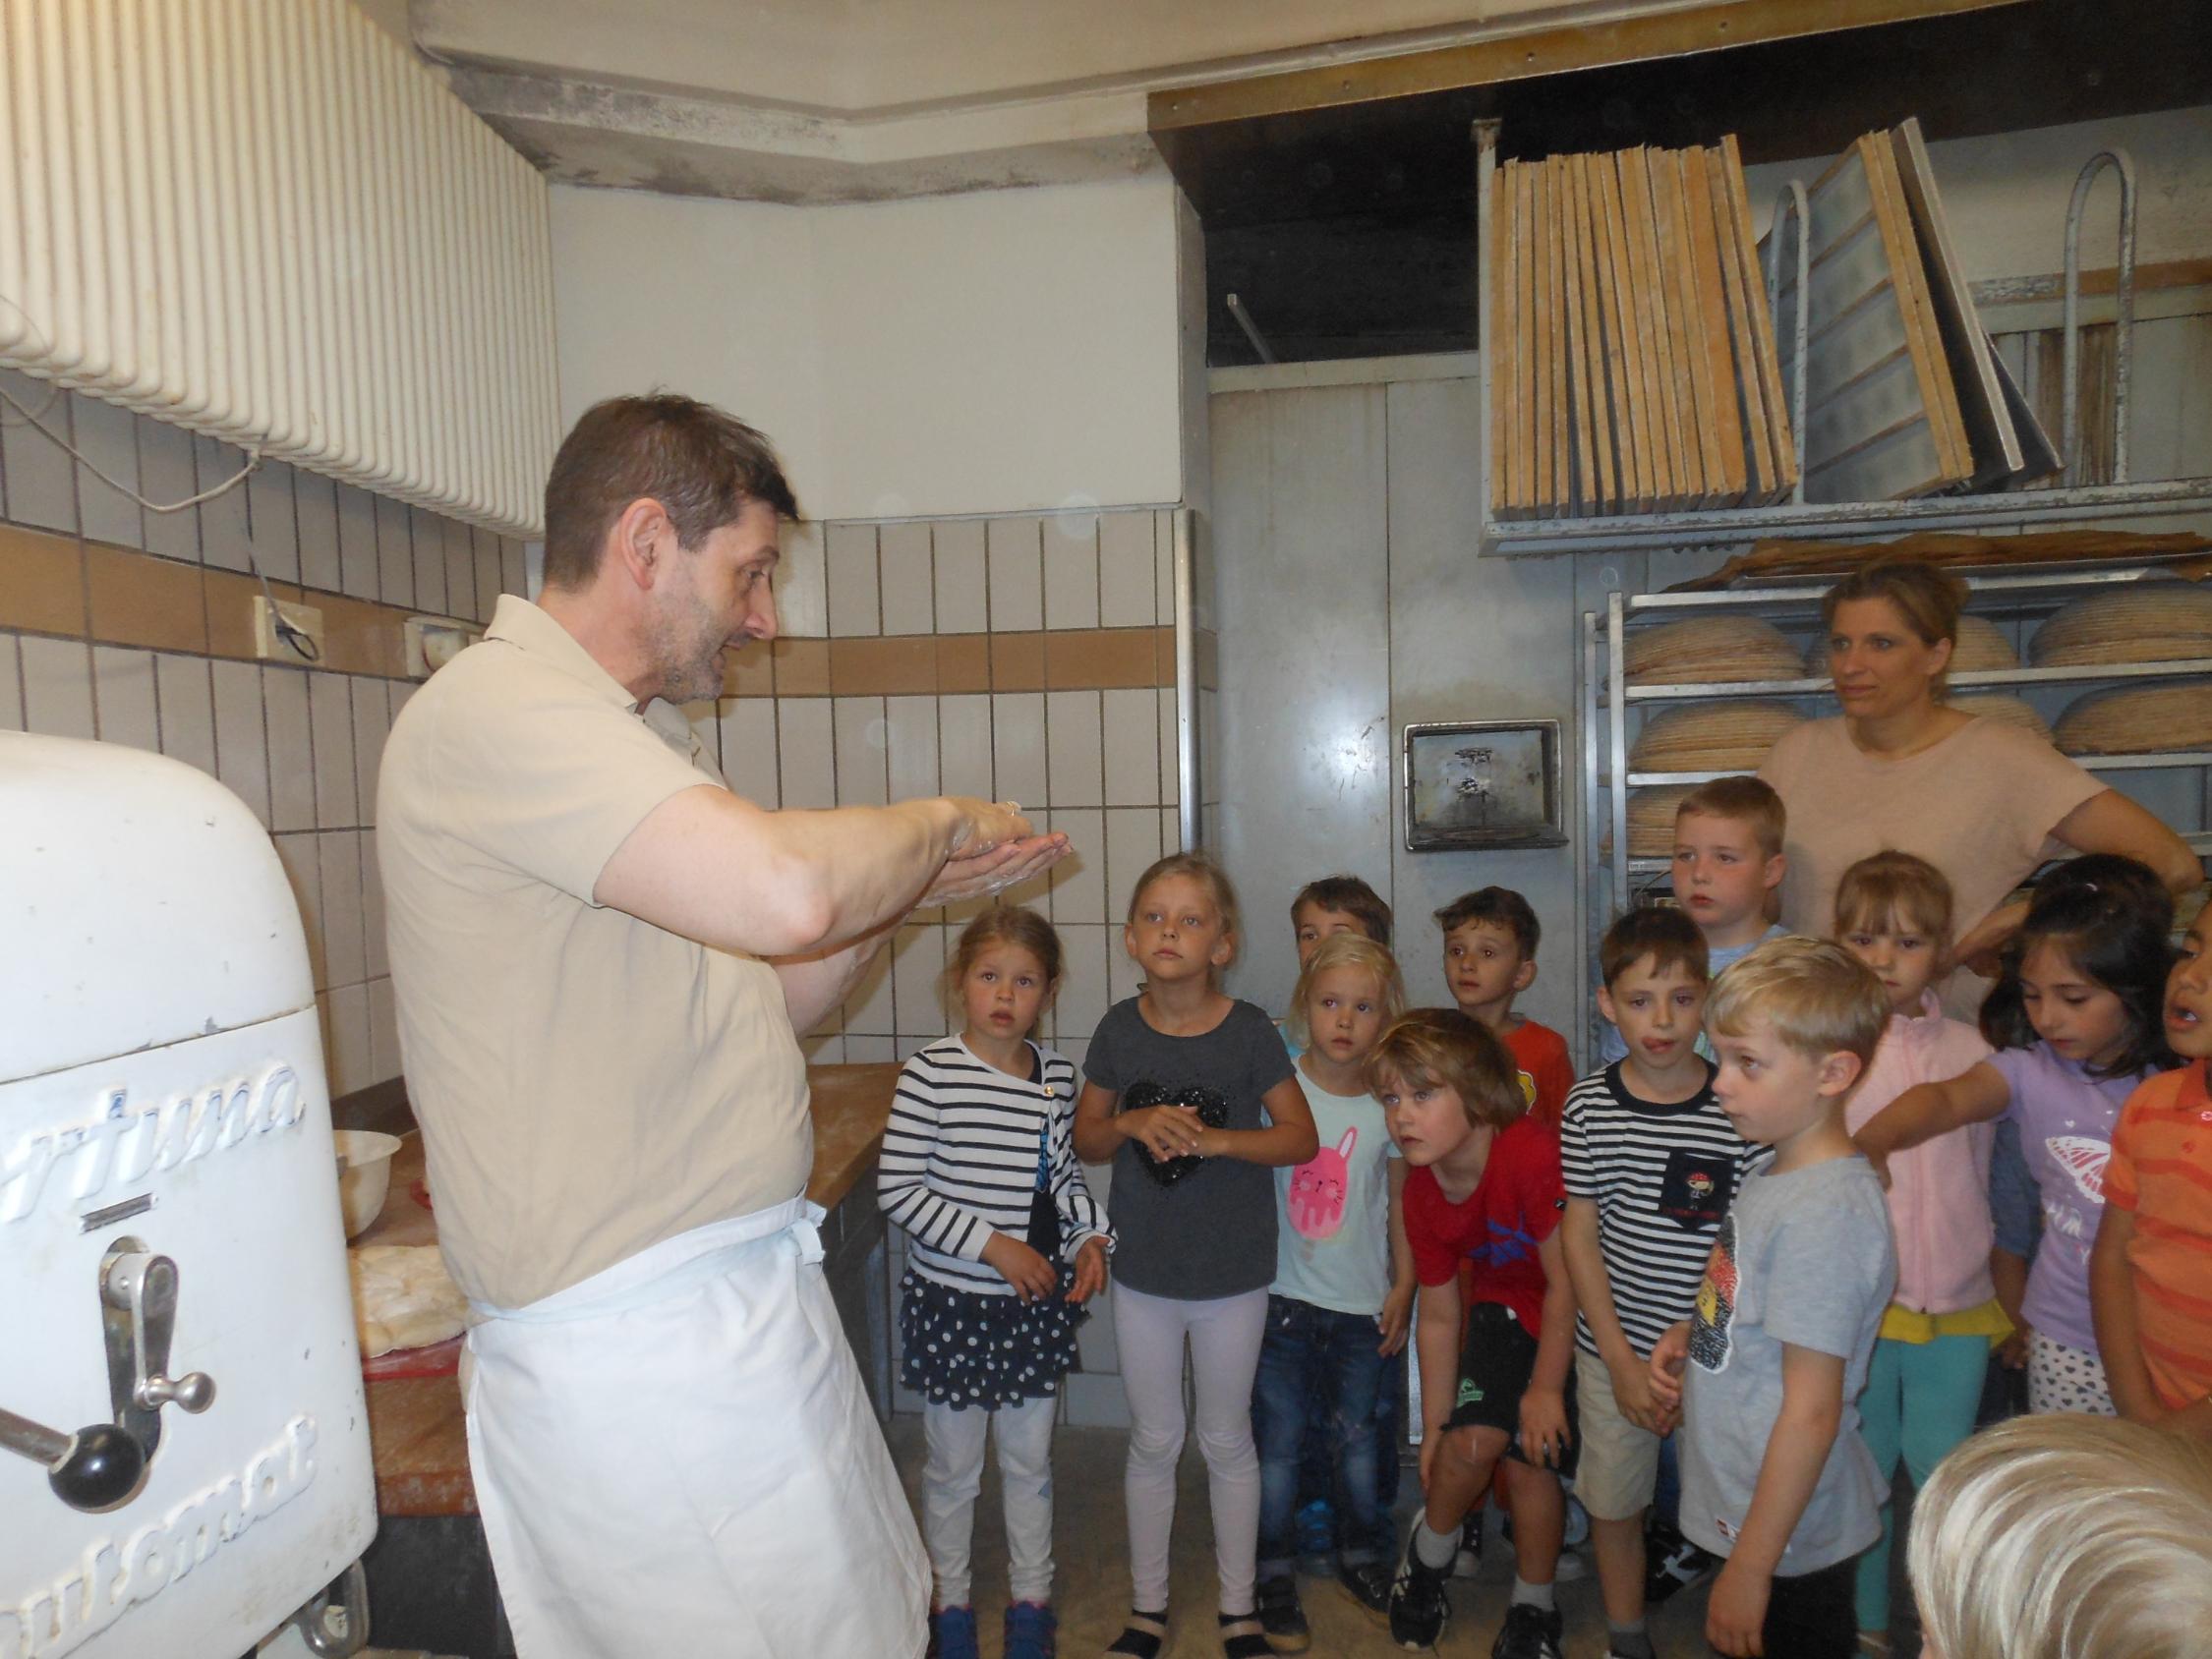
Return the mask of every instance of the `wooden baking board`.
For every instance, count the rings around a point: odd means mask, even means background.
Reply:
[[[2027,471],[2028,454],[1999,374],[1995,355],[1975,310],[1964,267],[1951,241],[1934,174],[1917,118],[1909,118],[1889,135],[1902,194],[1927,269],[1934,313],[1945,350],[1955,373],[1959,408],[1973,459],[1975,487],[2003,486]]]
[[[1546,194],[1541,237],[1548,260],[1549,282],[1543,296],[1546,362],[1550,379],[1550,443],[1556,498],[1562,511],[1579,515],[1585,488],[1575,463],[1574,418],[1570,398],[1570,367],[1568,351],[1568,308],[1572,285],[1566,271],[1563,229],[1563,190],[1557,169],[1545,165],[1543,171]]]
[[[1514,436],[1519,418],[1514,403],[1518,379],[1516,367],[1523,324],[1514,286],[1516,237],[1515,163],[1507,162],[1493,173],[1489,222],[1481,233],[1490,238],[1490,291],[1482,301],[1489,307],[1493,360],[1491,366],[1488,500],[1492,519],[1514,519],[1517,447]]]
[[[1648,148],[1638,146],[1615,154],[1624,222],[1627,229],[1638,338],[1642,344],[1647,427],[1655,474],[1655,506],[1660,511],[1679,511],[1685,503],[1677,452],[1680,439],[1672,417],[1672,373],[1665,348],[1664,295],[1659,271]]]
[[[1745,285],[1763,405],[1775,461],[1775,482],[1772,501],[1787,499],[1796,486],[1797,465],[1790,414],[1784,395],[1780,365],[1782,343],[1769,307],[1765,275],[1759,259],[1744,172],[1734,134],[1721,138],[1722,175],[1730,207],[1729,240],[1737,257]]]
[[[1608,154],[1584,154],[1575,157],[1586,183],[1586,205],[1592,230],[1605,342],[1605,366],[1613,425],[1615,470],[1621,512],[1649,512],[1652,503],[1648,466],[1643,454],[1641,397],[1637,390],[1635,345],[1631,333],[1632,301],[1627,291],[1625,262],[1622,256],[1616,177]]]
[[[1550,224],[1564,305],[1565,339],[1561,362],[1568,397],[1573,456],[1571,500],[1574,517],[1592,516],[1603,510],[1597,489],[1595,443],[1587,376],[1583,369],[1587,324],[1583,312],[1579,240],[1574,233],[1572,175],[1561,157],[1544,162],[1550,181]]]
[[[1691,339],[1679,275],[1687,257],[1674,152],[1655,148],[1647,153],[1646,187],[1653,205],[1658,277],[1657,293],[1661,305],[1661,355],[1670,379],[1666,405],[1674,438],[1680,503],[1685,507],[1697,505],[1707,493],[1697,420]]]
[[[1524,454],[1526,500],[1535,516],[1547,516],[1558,499],[1551,478],[1552,458],[1544,436],[1548,427],[1548,374],[1543,361],[1543,331],[1540,314],[1547,306],[1546,267],[1541,234],[1543,175],[1539,167],[1526,163],[1520,168],[1521,198],[1517,228],[1517,281],[1522,285],[1521,310],[1523,333],[1518,381],[1522,408],[1516,417],[1517,437]]]
[[[1650,344],[1638,294],[1639,282],[1616,152],[1594,154],[1590,161],[1599,183],[1610,246],[1609,258],[1614,280],[1614,302],[1622,348],[1620,361],[1637,489],[1633,504],[1637,511],[1652,511],[1659,505],[1663,493],[1663,472],[1654,432],[1651,397]]]
[[[1698,302],[1702,310],[1704,337],[1709,360],[1712,411],[1719,467],[1720,504],[1731,505],[1742,502],[1748,486],[1743,428],[1736,387],[1733,344],[1729,330],[1720,267],[1718,231],[1715,219],[1705,151],[1693,147],[1684,152],[1684,184]]]
[[[1931,414],[1932,390],[1921,377],[1917,338],[1898,292],[1865,161],[1870,146],[1855,144],[1834,161],[1808,191],[1807,241],[1811,261],[1808,294],[1793,294],[1793,272],[1785,272],[1784,289],[1793,304],[1804,305],[1810,323],[1806,364],[1805,492],[1810,502],[1902,499],[1927,493],[1956,480],[1947,465],[1949,451]]]
[[[1593,488],[1587,510],[1600,515],[1619,511],[1621,496],[1617,473],[1608,369],[1605,354],[1606,321],[1601,301],[1598,245],[1591,220],[1591,199],[1583,157],[1573,155],[1557,158],[1567,180],[1567,228],[1575,246],[1571,257],[1577,265],[1583,333],[1576,350],[1583,392],[1587,400],[1593,455],[1591,477]]]
[[[1703,507],[1720,504],[1724,497],[1724,474],[1720,456],[1704,310],[1697,297],[1697,274],[1694,247],[1696,228],[1688,206],[1687,151],[1670,151],[1663,176],[1672,196],[1678,232],[1677,259],[1669,299],[1678,305],[1683,319],[1692,396],[1691,411],[1700,461],[1703,489],[1692,505]]]
[[[1877,215],[1889,254],[1900,307],[1907,319],[1916,367],[1930,392],[1930,414],[1944,451],[1947,475],[1960,483],[1972,477],[1973,462],[1958,405],[1955,382],[1935,318],[1926,270],[1898,178],[1893,151],[1885,135],[1870,134],[1858,141]]]
[[[1773,500],[1775,473],[1772,434],[1768,425],[1754,340],[1754,324],[1737,249],[1731,194],[1726,179],[1727,158],[1717,146],[1706,151],[1708,180],[1717,238],[1717,251],[1726,299],[1732,348],[1734,388],[1744,438],[1748,500],[1761,504]]]

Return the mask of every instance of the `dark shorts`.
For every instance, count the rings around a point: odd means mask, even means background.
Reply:
[[[1507,1457],[1571,1477],[1575,1470],[1580,1448],[1579,1419],[1574,1382],[1570,1371],[1563,1393],[1569,1442],[1558,1463],[1550,1465],[1525,1454],[1519,1444],[1519,1411],[1522,1398],[1530,1383],[1539,1348],[1538,1341],[1502,1303],[1477,1302],[1470,1313],[1462,1354],[1454,1408],[1447,1420],[1448,1429],[1474,1426],[1495,1428],[1508,1436]]]

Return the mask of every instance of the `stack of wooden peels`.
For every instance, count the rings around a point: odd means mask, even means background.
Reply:
[[[1736,144],[1732,135],[1712,148],[1627,150],[1503,163],[1496,176],[1491,212],[1491,514],[1496,520],[1582,517],[1766,503],[1788,497],[1797,477],[1778,354]]]

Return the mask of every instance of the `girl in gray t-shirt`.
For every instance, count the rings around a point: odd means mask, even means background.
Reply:
[[[1124,944],[1146,978],[1143,992],[1110,1009],[1090,1041],[1077,1112],[1075,1147],[1086,1161],[1114,1160],[1111,1203],[1118,1239],[1112,1305],[1123,1379],[1132,1420],[1126,1480],[1134,1591],[1130,1623],[1108,1653],[1154,1659],[1164,1644],[1176,1465],[1185,1436],[1182,1358],[1188,1343],[1195,1383],[1198,1438],[1208,1465],[1220,1581],[1220,1632],[1226,1659],[1260,1659],[1272,1651],[1253,1613],[1259,1475],[1250,1405],[1276,1253],[1273,1167],[1301,1164],[1317,1150],[1311,1116],[1280,1038],[1263,1010],[1226,996],[1218,978],[1235,955],[1239,908],[1226,875],[1203,854],[1175,854],[1154,864],[1135,886]]]

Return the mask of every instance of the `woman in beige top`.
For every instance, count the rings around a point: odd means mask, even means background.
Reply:
[[[1796,932],[1827,935],[1835,886],[1853,861],[1887,847],[1912,852],[1934,864],[1951,883],[1958,928],[1953,959],[1987,970],[2025,913],[2025,903],[2005,900],[2039,864],[2075,852],[2113,852],[2139,859],[2181,895],[2204,881],[2199,859],[2170,828],[2027,730],[1951,709],[1944,701],[1944,674],[1955,643],[1964,584],[1917,561],[1879,558],[1831,588],[1822,601],[1831,674],[1842,715],[1808,722],[1777,740],[1759,772],[1781,797],[1787,816],[1781,920]]]

